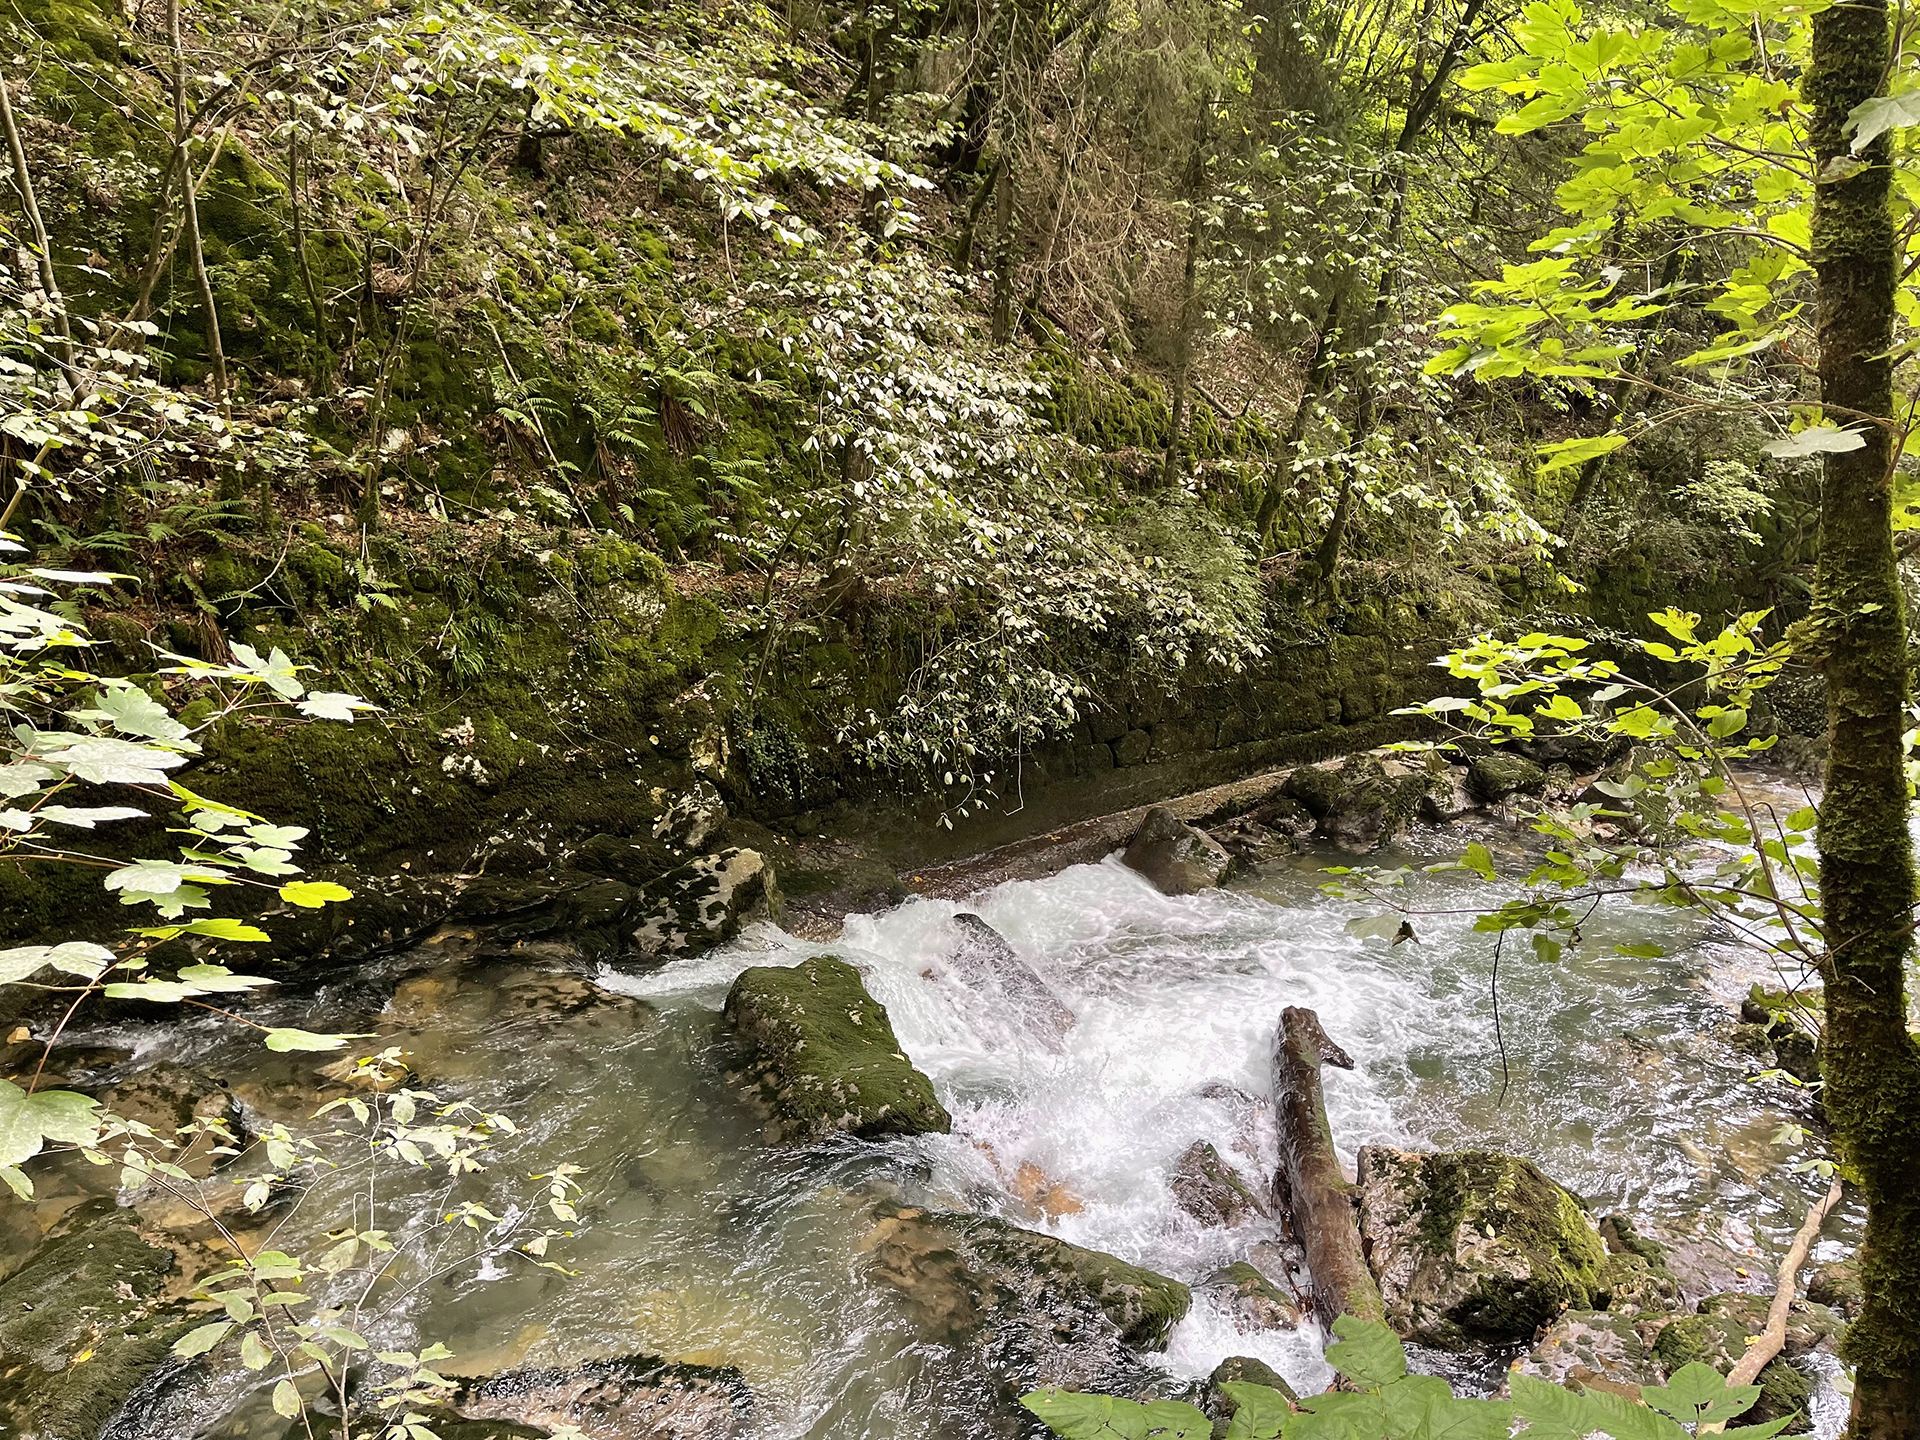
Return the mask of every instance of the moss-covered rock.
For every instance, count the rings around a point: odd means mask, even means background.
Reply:
[[[755,967],[742,972],[728,994],[724,1010],[743,1052],[744,1072],[750,1095],[770,1112],[776,1138],[809,1140],[837,1131],[865,1138],[950,1131],[952,1120],[935,1095],[932,1083],[903,1053],[884,1007],[870,997],[854,967],[834,956],[818,956],[792,968]]]
[[[1592,1309],[1603,1290],[1607,1253],[1596,1230],[1577,1200],[1525,1159],[1488,1151],[1418,1154],[1366,1146],[1359,1155],[1360,1227],[1391,1323],[1401,1334],[1439,1348],[1459,1350],[1481,1343],[1511,1343],[1529,1339],[1540,1326],[1565,1309]]]
[[[1488,804],[1504,803],[1516,795],[1538,795],[1546,785],[1547,777],[1545,770],[1533,761],[1519,755],[1500,751],[1473,759],[1468,768],[1468,783],[1474,794]]]
[[[1749,1340],[1763,1329],[1770,1297],[1740,1294],[1708,1297],[1701,1302],[1700,1313],[1676,1318],[1660,1329],[1653,1350],[1669,1373],[1688,1363],[1703,1362],[1726,1374],[1744,1353]],[[1750,1425],[1785,1417],[1790,1434],[1805,1423],[1810,1411],[1811,1387],[1807,1376],[1791,1362],[1834,1332],[1832,1316],[1803,1304],[1790,1320],[1785,1350],[1762,1370],[1758,1379],[1762,1394],[1753,1408],[1740,1419]]]
[[[1824,1305],[1847,1317],[1857,1314],[1864,1300],[1858,1258],[1850,1258],[1823,1265],[1807,1279],[1806,1296],[1808,1301]]]
[[[1164,1349],[1171,1328],[1189,1309],[1192,1297],[1186,1285],[1119,1259],[987,1216],[932,1211],[888,1203],[877,1209],[875,1227],[865,1243],[879,1278],[901,1292],[914,1319],[928,1336],[964,1347],[1010,1398],[1040,1385],[1134,1395],[1164,1386],[1165,1376],[1142,1363],[1133,1351]]]
[[[468,1421],[506,1422],[545,1434],[568,1426],[602,1440],[652,1440],[665,1435],[680,1440],[727,1440],[742,1430],[752,1415],[752,1394],[740,1372],[732,1368],[668,1362],[648,1355],[588,1361],[577,1366],[510,1372],[470,1383],[457,1394],[454,1408]],[[485,1428],[474,1424],[467,1433],[479,1436]]]
[[[732,940],[749,920],[779,918],[782,902],[773,869],[758,851],[737,847],[698,857],[647,884],[632,939],[643,957],[659,960],[695,954]]]
[[[174,1267],[173,1252],[150,1243],[137,1232],[129,1211],[88,1209],[73,1216],[0,1286],[0,1432],[26,1440],[95,1440],[125,1401],[167,1357],[171,1342],[193,1322],[177,1307],[166,1304],[161,1293]]]

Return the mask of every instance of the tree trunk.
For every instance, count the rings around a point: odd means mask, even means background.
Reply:
[[[1278,1179],[1295,1235],[1302,1242],[1312,1277],[1316,1309],[1325,1325],[1342,1313],[1384,1324],[1384,1303],[1365,1259],[1355,1214],[1354,1187],[1344,1177],[1339,1166],[1326,1113],[1320,1070],[1322,1062],[1351,1070],[1353,1060],[1327,1037],[1314,1010],[1288,1006],[1283,1012],[1273,1054],[1273,1086],[1280,1133],[1281,1167]]]
[[[7,79],[0,75],[0,127],[4,128],[15,188],[34,240],[38,273],[59,333],[61,357],[71,392],[77,399],[80,389],[75,350],[68,316],[55,272],[49,238],[33,187],[22,138],[11,104]]]
[[[1005,344],[1011,339],[1014,274],[1014,251],[1015,187],[1010,158],[1011,136],[1003,140],[1003,147],[995,169],[995,191],[996,223],[993,248],[994,289],[993,296],[993,339],[996,344]]]
[[[1203,219],[1200,201],[1205,177],[1206,134],[1211,102],[1203,99],[1197,109],[1193,139],[1185,177],[1185,187],[1188,210],[1181,307],[1178,321],[1169,434],[1163,460],[1161,484],[1169,489],[1177,478],[1178,462],[1189,412],[1193,333],[1196,321],[1197,267],[1203,236]]]
[[[183,230],[190,250],[197,290],[203,307],[208,350],[215,396],[224,412],[230,409],[228,377],[217,309],[208,274],[198,214],[196,186],[189,183],[182,187]],[[186,63],[180,29],[179,0],[168,0],[167,23],[172,56],[172,96],[176,135],[182,148],[181,170],[190,177],[192,169],[184,152],[188,127],[185,89]]]
[[[1816,187],[1812,235],[1817,285],[1820,383],[1827,416],[1862,433],[1861,449],[1825,455],[1814,616],[1827,688],[1829,759],[1817,833],[1824,918],[1826,1108],[1839,1150],[1868,1203],[1868,1221],[1860,1254],[1864,1303],[1842,1342],[1842,1354],[1857,1370],[1849,1434],[1856,1440],[1891,1440],[1920,1433],[1920,1082],[1920,1049],[1908,1032],[1904,972],[1910,953],[1916,889],[1902,738],[1907,682],[1906,631],[1891,534],[1892,434],[1892,345],[1897,246],[1889,207],[1890,143],[1884,135],[1869,146],[1857,174]],[[1805,94],[1812,107],[1816,174],[1851,151],[1843,127],[1852,109],[1879,93],[1890,62],[1886,0],[1858,0],[1815,14]]]

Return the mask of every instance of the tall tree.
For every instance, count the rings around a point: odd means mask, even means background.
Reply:
[[[1891,144],[1883,134],[1855,161],[1847,133],[1850,115],[1878,94],[1891,63],[1886,0],[1852,0],[1816,14],[1804,94],[1812,109],[1817,185],[1812,222],[1822,404],[1829,418],[1854,423],[1865,444],[1825,455],[1814,619],[1827,688],[1829,758],[1817,837],[1825,918],[1825,1100],[1840,1149],[1868,1202],[1868,1219],[1861,1257],[1864,1303],[1842,1350],[1857,1372],[1850,1435],[1856,1440],[1889,1440],[1920,1434],[1920,1051],[1909,1031],[1904,981],[1917,899],[1902,737],[1909,685],[1905,621],[1892,537],[1893,437],[1892,347],[1897,272],[1895,230],[1889,207]]]

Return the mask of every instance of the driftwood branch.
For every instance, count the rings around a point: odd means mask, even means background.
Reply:
[[[1826,1217],[1841,1198],[1843,1183],[1836,1177],[1825,1196],[1812,1207],[1777,1271],[1777,1290],[1770,1305],[1765,1330],[1750,1342],[1745,1353],[1728,1374],[1730,1388],[1755,1384],[1760,1373],[1783,1349],[1790,1308],[1796,1295],[1795,1279]],[[1701,1434],[1716,1433],[1725,1430],[1723,1422],[1701,1426]]]
[[[1279,1180],[1296,1235],[1303,1246],[1312,1278],[1316,1311],[1326,1325],[1343,1313],[1384,1324],[1384,1303],[1364,1255],[1355,1212],[1355,1188],[1341,1173],[1327,1117],[1320,1068],[1324,1063],[1351,1070],[1354,1061],[1327,1037],[1314,1010],[1288,1006],[1283,1012],[1273,1051],[1274,1092],[1280,1132],[1281,1164]]]

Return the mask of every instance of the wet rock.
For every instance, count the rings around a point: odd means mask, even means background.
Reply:
[[[950,1131],[952,1121],[935,1096],[931,1081],[904,1056],[885,1009],[869,995],[853,967],[837,957],[820,955],[794,968],[754,967],[740,973],[728,995],[724,1010],[745,1055],[744,1072],[751,1096],[771,1113],[774,1139],[812,1140],[838,1130],[863,1138]]]
[[[1680,1302],[1680,1287],[1668,1263],[1668,1248],[1638,1230],[1632,1218],[1617,1213],[1603,1218],[1597,1228],[1609,1255],[1602,1271],[1602,1298],[1608,1311],[1627,1314],[1673,1310]]]
[[[963,911],[953,916],[948,927],[955,940],[946,958],[951,969],[970,989],[996,992],[1012,1004],[1038,1039],[1056,1054],[1064,1050],[1063,1034],[1075,1024],[1076,1015],[983,917]]]
[[[733,848],[697,858],[655,880],[645,888],[639,923],[632,934],[641,955],[654,960],[697,954],[734,939],[749,920],[779,917],[782,902],[772,868],[756,850]]]
[[[1474,794],[1487,804],[1502,804],[1519,795],[1539,795],[1547,784],[1547,774],[1540,765],[1517,754],[1498,751],[1475,758],[1468,767],[1467,783]]]
[[[98,1201],[73,1213],[0,1287],[0,1433],[22,1440],[95,1440],[125,1402],[167,1357],[171,1342],[195,1322],[162,1296],[174,1266],[173,1252],[147,1242],[137,1231],[130,1213]]]
[[[1156,806],[1149,810],[1123,856],[1126,864],[1146,877],[1166,895],[1185,895],[1219,885],[1232,859],[1208,834],[1184,823],[1167,807]]]
[[[1226,1303],[1240,1333],[1297,1328],[1302,1320],[1301,1308],[1250,1263],[1241,1260],[1218,1271],[1203,1281],[1201,1289],[1218,1294]]]
[[[1665,1316],[1650,1323],[1640,1317],[1582,1309],[1569,1311],[1552,1320],[1541,1339],[1518,1366],[1523,1373],[1557,1384],[1612,1391],[1638,1401],[1642,1385],[1663,1383],[1664,1374],[1651,1342]]]
[[[1285,1379],[1264,1362],[1252,1357],[1231,1356],[1221,1361],[1209,1375],[1200,1409],[1213,1421],[1214,1440],[1222,1440],[1239,1405],[1223,1388],[1226,1384],[1243,1383],[1260,1385],[1276,1391],[1291,1404],[1297,1402],[1298,1397]]]
[[[1674,1318],[1662,1327],[1654,1343],[1654,1352],[1669,1373],[1690,1362],[1704,1362],[1725,1374],[1745,1352],[1749,1340],[1763,1330],[1770,1297],[1737,1294],[1709,1297],[1701,1302],[1701,1313]],[[1837,1326],[1831,1312],[1800,1302],[1789,1317],[1786,1348],[1760,1372],[1761,1397],[1741,1419],[1741,1424],[1756,1424],[1787,1417],[1789,1432],[1805,1422],[1810,1408],[1811,1387],[1806,1375],[1791,1363],[1792,1358],[1803,1354],[1834,1334]]]
[[[727,808],[717,789],[706,780],[697,780],[693,788],[677,797],[667,808],[653,826],[653,837],[679,849],[694,851],[703,850],[725,824],[728,816]]]
[[[1232,1227],[1257,1218],[1263,1210],[1251,1189],[1210,1143],[1202,1141],[1194,1143],[1179,1159],[1170,1182],[1170,1188],[1179,1207],[1202,1225]]]
[[[315,908],[276,903],[251,919],[269,935],[272,948],[261,951],[286,960],[316,963],[350,964],[409,948],[452,915],[463,888],[456,878],[416,878],[406,875],[368,876],[343,865],[314,870],[308,878],[337,882],[353,892],[350,899]]]
[[[1436,777],[1421,796],[1418,808],[1419,819],[1431,824],[1451,824],[1479,811],[1483,804],[1468,784],[1464,772],[1458,768],[1449,766],[1446,772]]]
[[[1525,1159],[1486,1151],[1416,1154],[1366,1146],[1359,1154],[1360,1229],[1385,1302],[1389,1324],[1406,1337],[1445,1350],[1523,1341],[1564,1309],[1591,1309],[1602,1292],[1607,1253],[1597,1232],[1576,1199]]]
[[[646,1355],[589,1361],[576,1367],[517,1371],[477,1381],[461,1389],[453,1406],[467,1420],[504,1421],[545,1432],[573,1426],[598,1440],[726,1440],[742,1431],[752,1414],[752,1395],[741,1374],[732,1368],[672,1363]]]
[[[1849,1319],[1858,1314],[1864,1300],[1858,1258],[1848,1258],[1823,1265],[1811,1274],[1806,1283],[1806,1297],[1808,1301],[1829,1307]]]
[[[1435,778],[1395,761],[1391,767],[1372,754],[1351,755],[1337,768],[1312,766],[1295,769],[1285,782],[1284,791],[1315,816],[1317,833],[1345,848],[1364,850],[1383,844],[1411,823],[1429,792],[1439,783]]]
[[[989,1217],[887,1205],[876,1211],[876,1224],[865,1243],[878,1277],[901,1292],[919,1325],[932,1336],[962,1346],[1012,1397],[1043,1385],[1133,1395],[1166,1388],[1166,1374],[1146,1365],[1132,1352],[1164,1348],[1170,1329],[1187,1311],[1192,1300],[1187,1286],[1121,1260]]]

